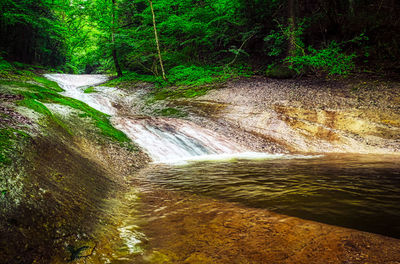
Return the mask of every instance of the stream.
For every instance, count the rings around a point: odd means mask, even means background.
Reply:
[[[116,104],[128,107],[135,99],[126,93],[110,87],[96,87],[97,92],[88,94],[83,92],[85,88],[103,83],[107,78],[101,75],[74,75],[50,74],[45,77],[57,82],[65,90],[64,95],[83,101],[92,107],[109,115],[114,126],[123,132],[138,145],[152,158],[153,163],[139,173],[138,180],[144,184],[168,191],[195,194],[223,201],[235,202],[249,208],[260,208],[287,215],[329,224],[400,238],[400,164],[398,156],[372,155],[328,154],[323,156],[315,155],[299,155],[277,154],[254,152],[246,147],[232,142],[228,138],[213,131],[201,127],[187,120],[161,117],[135,117],[135,113],[127,114],[116,108]],[[126,241],[131,241],[132,249],[139,241],[124,228]]]

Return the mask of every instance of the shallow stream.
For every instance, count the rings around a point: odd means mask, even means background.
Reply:
[[[276,212],[305,219],[381,234],[393,237],[400,238],[400,165],[398,157],[358,155],[328,155],[321,157],[304,159],[300,158],[292,159],[265,159],[251,160],[237,159],[229,161],[207,162],[195,162],[181,166],[156,165],[146,170],[146,180],[150,183],[159,185],[169,190],[179,190],[240,203],[250,207],[263,208]]]
[[[227,138],[214,132],[198,126],[189,121],[171,118],[135,117],[135,112],[127,115],[126,111],[120,111],[120,107],[129,108],[129,95],[114,88],[101,87],[94,94],[86,94],[82,91],[89,85],[97,85],[107,79],[103,76],[86,76],[76,77],[69,75],[47,75],[47,77],[58,82],[65,90],[64,94],[85,102],[93,107],[110,115],[112,123],[146,151],[154,162],[141,172],[136,180],[140,184],[174,192],[180,192],[215,198],[222,201],[237,202],[247,207],[263,208],[279,213],[339,226],[400,238],[400,167],[399,156],[371,155],[297,155],[258,153],[232,142]],[[120,227],[121,236],[132,247],[141,242],[134,235],[136,229],[134,214],[130,222],[129,213],[124,215],[125,222],[129,222],[131,237],[127,227]],[[135,207],[135,215],[141,215]],[[119,105],[119,109],[114,108],[115,103]],[[129,199],[121,203],[129,204]]]

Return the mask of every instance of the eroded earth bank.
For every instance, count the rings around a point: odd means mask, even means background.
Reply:
[[[61,88],[41,78],[21,77],[1,81],[1,120],[2,142],[1,199],[1,217],[0,258],[6,263],[322,263],[400,263],[400,232],[398,224],[400,217],[400,170],[398,153],[400,148],[400,86],[397,82],[373,81],[281,81],[259,78],[233,81],[200,97],[157,100],[152,87],[144,84],[126,84],[120,89],[97,85],[107,80],[104,76],[80,76],[50,75],[46,77],[58,82]],[[94,93],[84,93],[87,88],[93,86]],[[348,220],[349,212],[360,216]]]

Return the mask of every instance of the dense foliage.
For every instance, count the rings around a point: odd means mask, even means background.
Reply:
[[[187,78],[190,83],[199,79],[206,83],[215,77],[225,75],[240,65],[248,65],[263,70],[274,64],[287,66],[299,74],[322,71],[331,74],[349,74],[356,64],[365,68],[368,64],[390,71],[399,69],[400,49],[400,25],[397,14],[400,10],[400,2],[393,0],[252,0],[135,0],[0,0],[0,70],[10,66],[3,60],[50,66],[66,72],[116,72],[120,74],[130,72],[141,75],[161,76],[161,62],[163,62],[169,83],[177,83]]]

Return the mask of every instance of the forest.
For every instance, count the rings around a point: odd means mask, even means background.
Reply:
[[[400,0],[0,0],[0,263],[18,264],[33,263],[171,263],[338,264],[349,263],[400,264]]]
[[[3,73],[10,69],[32,65],[66,73],[111,73],[127,79],[140,79],[166,85],[181,84],[200,84],[240,75],[265,75],[280,78],[300,77],[306,75],[347,75],[360,72],[395,73],[399,71],[400,47],[400,2],[393,0],[211,0],[183,0],[179,1],[163,0],[92,0],[0,0],[0,69]]]

